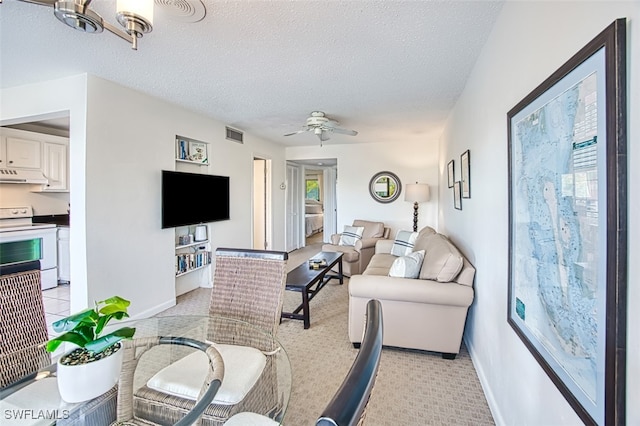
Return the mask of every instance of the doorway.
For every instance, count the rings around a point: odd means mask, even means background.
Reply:
[[[271,160],[262,158],[254,157],[253,162],[253,249],[266,250],[271,247],[271,227],[268,225],[271,223],[270,214],[271,216],[270,201],[271,195],[270,191],[271,173]]]
[[[337,214],[336,201],[337,169],[337,159],[289,160],[287,167],[287,250],[290,251],[302,247],[329,241],[332,234],[336,233]]]

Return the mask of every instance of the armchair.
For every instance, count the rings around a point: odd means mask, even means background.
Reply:
[[[368,264],[375,251],[375,245],[378,240],[389,238],[390,228],[384,226],[383,222],[376,222],[361,220],[354,220],[352,227],[364,227],[361,239],[357,240],[353,246],[341,245],[339,243],[342,234],[333,234],[331,237],[331,244],[324,244],[321,251],[343,252],[343,275],[350,276],[362,273]]]

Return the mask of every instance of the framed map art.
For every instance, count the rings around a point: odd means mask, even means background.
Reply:
[[[625,373],[627,261],[626,204],[627,197],[626,150],[626,61],[625,56],[626,19],[618,19],[602,32],[508,112],[509,274],[508,303],[508,322],[583,422],[588,425],[625,425]]]

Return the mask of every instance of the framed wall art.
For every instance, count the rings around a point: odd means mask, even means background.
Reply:
[[[462,198],[470,198],[470,154],[468,149],[460,156],[461,164],[461,172]]]
[[[461,181],[456,181],[454,184],[454,208],[458,210],[462,210],[461,189],[462,188]]]
[[[448,162],[447,166],[448,186],[449,188],[453,188],[455,180],[454,167],[454,160],[452,160]]]
[[[508,284],[508,322],[584,423],[588,425],[625,425],[625,381],[627,258],[626,212],[627,182],[625,19],[617,19],[508,112],[509,275]]]

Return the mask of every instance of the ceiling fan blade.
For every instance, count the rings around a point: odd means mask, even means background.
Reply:
[[[21,0],[19,1],[30,3],[39,5],[44,6],[48,6],[53,7],[56,1],[57,0]]]
[[[350,130],[335,127],[331,129],[332,132],[342,134],[354,136],[358,134],[358,132],[354,130]]]
[[[301,130],[294,132],[285,134],[282,136],[290,136],[302,133],[304,133],[310,130],[309,128]]]

